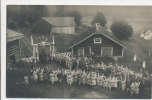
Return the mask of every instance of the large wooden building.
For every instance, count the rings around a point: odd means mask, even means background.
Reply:
[[[75,22],[74,17],[42,17],[42,21],[43,20],[47,23],[51,25],[53,27],[49,27],[52,29],[52,33],[58,33],[62,34],[60,33],[69,34],[75,34]]]
[[[74,41],[72,45],[71,45],[69,49],[70,49],[73,55],[73,56],[80,57],[88,57],[92,56],[99,57],[123,57],[124,53],[124,49],[126,48],[122,43],[122,42],[117,39],[117,38],[112,35],[111,34],[110,32],[103,28],[101,28],[96,31],[96,32],[88,34],[90,33],[87,33],[77,38],[75,42]]]
[[[13,66],[16,62],[20,60],[21,54],[21,52],[20,39],[24,37],[23,34],[16,32],[10,29],[7,29],[6,33],[7,39],[7,45],[6,43],[7,49],[6,47],[7,53],[6,51],[7,59],[7,67],[9,67]]]

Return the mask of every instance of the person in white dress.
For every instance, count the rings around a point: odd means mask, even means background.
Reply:
[[[114,89],[117,90],[118,89],[118,85],[117,82],[118,82],[117,78],[114,78]]]
[[[135,82],[135,95],[138,96],[139,94],[139,88],[140,82]]]
[[[133,96],[135,91],[135,83],[133,82],[130,87],[130,95]]]
[[[123,80],[121,82],[121,88],[123,92],[125,91],[126,87],[126,82],[127,81]]]
[[[29,84],[28,77],[26,76],[24,76],[24,84],[27,85]]]

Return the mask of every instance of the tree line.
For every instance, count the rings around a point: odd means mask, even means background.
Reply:
[[[32,26],[36,21],[42,17],[48,17],[50,16],[48,11],[46,7],[47,6],[41,5],[31,5],[33,6],[27,5],[19,5],[15,7],[19,9],[13,11],[14,7],[15,6],[8,6],[7,9],[7,26],[8,28],[17,29],[19,27],[26,27],[31,28]],[[127,40],[132,36],[133,32],[132,26],[124,20],[117,20],[113,22],[110,28],[110,29],[112,32],[118,39],[123,40]],[[81,20],[82,16],[80,12],[76,10],[74,11],[68,11],[64,10],[64,6],[60,6],[62,7],[58,7],[58,8],[53,14],[53,16],[58,17],[74,17],[76,25],[76,30],[77,28],[77,27],[81,26]],[[105,28],[106,28],[107,21],[106,18],[102,12],[98,12],[94,17],[91,23],[92,25],[92,27],[90,27],[85,31],[88,32],[93,32],[95,31],[95,27],[94,24],[96,23],[100,23],[101,26]]]

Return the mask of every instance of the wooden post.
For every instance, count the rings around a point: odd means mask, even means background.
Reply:
[[[90,48],[90,57],[92,53],[91,52],[91,45]]]
[[[52,61],[53,59],[55,51],[54,48],[55,43],[54,40],[54,36],[52,34]]]
[[[33,56],[35,59],[35,45],[33,45]]]
[[[38,44],[35,48],[36,54],[36,58],[39,62],[39,55]]]
[[[102,56],[102,46],[101,48],[101,58]]]
[[[124,47],[122,50],[122,59],[124,55]]]
[[[31,34],[31,45],[33,45],[33,39]]]
[[[73,47],[71,53],[72,55],[73,57]]]
[[[52,51],[51,53],[52,50],[51,45],[53,44],[50,44],[50,58],[52,54]]]
[[[21,60],[21,42],[19,38],[19,54]]]
[[[83,58],[84,56],[84,46],[83,48]]]
[[[53,61],[54,53],[54,43],[52,46],[52,59]]]
[[[111,56],[113,56],[113,48],[112,46]]]

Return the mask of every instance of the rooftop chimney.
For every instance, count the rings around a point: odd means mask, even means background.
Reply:
[[[98,32],[100,25],[100,23],[95,23],[96,29]]]

